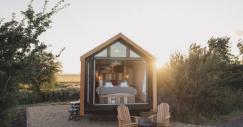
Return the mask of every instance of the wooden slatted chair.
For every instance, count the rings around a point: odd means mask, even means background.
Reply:
[[[148,118],[150,119],[154,122],[157,123],[157,126],[161,126],[170,127],[170,123],[169,120],[171,116],[169,110],[169,104],[167,103],[161,103],[158,107],[158,111],[156,115],[152,115]]]
[[[127,106],[123,104],[119,105],[117,109],[118,113],[118,117],[117,115],[119,127],[137,127],[138,125],[138,120],[139,116],[130,116],[130,114],[129,110]]]

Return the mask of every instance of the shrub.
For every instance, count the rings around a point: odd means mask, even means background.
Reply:
[[[23,91],[19,92],[19,104],[30,104],[44,102],[56,102],[65,101],[78,100],[79,98],[79,89],[69,88],[65,89],[58,89],[50,91],[41,91],[40,95],[38,95],[30,91],[26,92]]]
[[[231,59],[231,54],[229,53],[229,49],[228,42],[222,44],[226,44],[226,46],[220,44],[213,44],[223,41],[229,41],[229,39],[212,39],[209,46],[212,45],[215,47],[205,48],[207,47],[202,48],[200,45],[194,44],[191,45],[187,55],[183,55],[179,53],[174,54],[171,58],[169,64],[165,67],[159,70],[158,75],[158,86],[159,102],[165,102],[169,103],[171,107],[172,117],[177,121],[187,122],[194,123],[203,123],[209,120],[218,119],[222,115],[228,114],[233,111],[242,110],[243,90],[239,85],[234,85],[243,81],[243,65],[236,61]],[[220,47],[216,46],[220,45]]]

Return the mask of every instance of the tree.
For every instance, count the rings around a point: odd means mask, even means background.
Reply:
[[[208,43],[209,53],[216,55],[220,58],[222,62],[231,62],[231,59],[233,55],[230,52],[230,41],[229,43],[230,38],[228,37],[224,37],[220,38],[212,38],[208,40]]]
[[[42,86],[49,84],[55,79],[55,74],[60,71],[60,63],[57,61],[55,56],[51,53],[49,53],[45,51],[41,52],[40,52],[33,54],[32,54],[27,58],[25,66],[23,69],[25,71],[23,71],[21,79],[22,79],[26,80],[21,83],[29,84],[33,85],[31,87],[34,93],[38,96],[41,94],[41,90]]]
[[[195,43],[191,44],[187,54],[176,53],[171,56],[170,61],[165,67],[159,70],[158,77],[158,87],[159,101],[169,103],[171,107],[172,113],[173,118],[177,121],[182,121],[194,123],[202,122],[203,123],[208,119],[217,117],[223,114],[226,114],[232,111],[242,109],[243,87],[241,87],[243,83],[243,65],[239,63],[235,57],[230,52],[229,37],[224,37],[222,38],[211,38],[208,42],[208,47],[203,47]]]
[[[53,76],[53,74],[59,70],[60,64],[56,60],[57,57],[50,52],[47,51],[47,47],[44,43],[39,40],[39,36],[45,32],[46,30],[50,28],[51,21],[51,17],[56,13],[67,6],[69,4],[63,4],[65,0],[62,0],[55,5],[49,12],[46,12],[46,8],[48,1],[44,2],[43,10],[40,12],[35,12],[32,6],[32,0],[28,7],[26,11],[22,11],[23,19],[19,21],[16,20],[14,14],[11,21],[4,22],[2,21],[0,25],[0,80],[0,103],[1,109],[6,108],[14,99],[15,94],[18,90],[18,86],[20,83],[31,82],[33,88],[37,88],[42,84],[49,81]]]

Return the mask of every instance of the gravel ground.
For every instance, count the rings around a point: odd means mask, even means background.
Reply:
[[[68,105],[49,105],[47,106],[42,106],[28,107],[27,110],[27,127],[117,127],[117,123],[116,121],[98,120],[93,120],[83,117],[85,118],[82,118],[78,121],[68,121],[68,115],[69,117],[68,109]],[[198,126],[189,124],[177,123],[172,123],[172,127],[213,127],[211,126]]]
[[[39,106],[31,107],[27,108],[27,127],[116,127],[117,125],[116,121],[98,121],[100,122],[90,120],[86,118],[82,118],[81,120],[77,121],[68,121],[69,114],[68,109],[68,105],[51,105],[49,106]]]
[[[216,127],[243,127],[243,115],[242,117],[234,118],[226,122],[220,124]]]

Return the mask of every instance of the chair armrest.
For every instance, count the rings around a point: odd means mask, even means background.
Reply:
[[[171,116],[170,113],[166,116],[166,119],[170,119]]]
[[[135,119],[135,122],[138,123],[138,119],[142,117],[139,116],[131,116],[130,115],[131,119]]]
[[[151,115],[147,118],[152,118],[157,117],[157,114],[153,114],[155,115]]]
[[[155,122],[157,120],[153,119],[157,117],[157,114],[155,114],[148,117],[152,122]]]
[[[138,124],[136,123],[128,123],[130,124],[125,124],[122,126],[129,127],[138,127]]]
[[[137,118],[135,119],[140,118],[142,117],[139,116],[129,116],[132,118]]]

